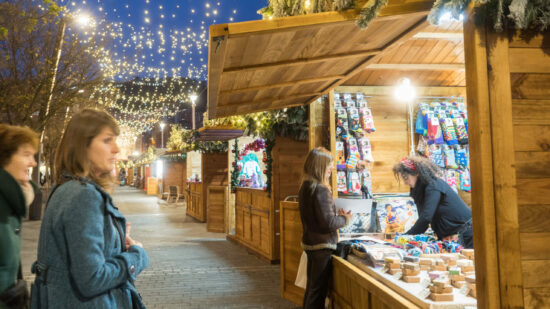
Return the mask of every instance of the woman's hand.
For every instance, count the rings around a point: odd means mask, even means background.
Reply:
[[[350,210],[347,212],[345,212],[345,210],[341,208],[340,208],[338,212],[338,215],[343,216],[346,218],[346,222],[351,222],[353,215]]]
[[[127,236],[126,237],[126,249],[129,250],[129,248],[133,245],[139,246],[139,247],[143,248],[143,247],[142,243],[134,240],[131,237]]]

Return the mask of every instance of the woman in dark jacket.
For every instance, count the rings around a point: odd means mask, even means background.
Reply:
[[[34,156],[38,146],[38,139],[36,133],[29,128],[0,124],[0,309],[8,305],[3,303],[1,294],[11,287],[16,283],[18,271],[20,267],[21,227],[21,218],[25,216],[27,207],[31,204],[38,189],[36,185],[29,179],[29,169],[36,166]]]
[[[324,308],[325,300],[328,290],[328,286],[331,273],[331,256],[336,247],[338,240],[337,230],[347,225],[351,219],[351,214],[344,213],[341,208],[337,215],[329,184],[330,175],[333,165],[333,160],[331,154],[325,148],[319,147],[309,152],[304,165],[303,179],[299,194],[299,206],[303,230],[302,245],[307,255],[307,282],[303,305],[304,308]]]
[[[119,151],[116,141],[119,131],[118,126],[113,118],[105,112],[85,109],[70,120],[56,153],[55,162],[55,178],[58,185],[51,196],[46,209],[39,238],[38,257],[31,270],[37,275],[32,288],[31,308],[145,308],[133,284],[138,274],[148,266],[149,259],[141,244],[133,240],[126,231],[126,220],[115,206],[109,193],[113,185],[112,176],[115,166],[116,156]]]
[[[420,234],[425,232],[430,224],[439,239],[444,240],[458,233],[459,243],[466,248],[473,248],[472,212],[453,189],[444,181],[439,176],[441,173],[440,169],[432,162],[428,159],[417,156],[402,159],[399,163],[394,166],[393,171],[397,178],[400,176],[404,183],[411,188],[410,194],[413,198],[418,209],[419,217],[416,222],[406,234]]]

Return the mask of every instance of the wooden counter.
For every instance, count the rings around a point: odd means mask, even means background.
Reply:
[[[235,216],[235,233],[234,237],[237,242],[243,245],[261,257],[266,259],[271,262],[275,262],[279,260],[279,253],[277,249],[279,240],[278,227],[275,226],[275,217],[278,212],[273,205],[272,200],[265,191],[256,189],[242,188],[237,188],[236,193]]]

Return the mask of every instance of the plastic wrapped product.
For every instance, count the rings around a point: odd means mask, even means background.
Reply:
[[[370,143],[369,139],[365,137],[360,137],[357,141],[359,147],[361,158],[361,159],[372,163],[374,160],[372,154],[371,146]]]
[[[336,141],[335,145],[336,153],[336,161],[337,169],[340,170],[345,169],[345,155],[344,142],[342,141]]]
[[[470,171],[467,169],[463,170],[460,170],[459,173],[459,186],[460,190],[467,192],[471,192],[471,188]]]
[[[361,194],[361,185],[359,175],[357,172],[348,172],[348,194],[359,195]]]
[[[349,120],[349,129],[353,132],[358,132],[362,133],[362,128],[360,122],[359,112],[358,112],[357,108],[353,107],[348,107],[347,109]]]
[[[340,192],[346,194],[348,193],[347,188],[347,183],[346,172],[344,171],[338,171],[337,174],[337,186],[338,192]]]
[[[456,169],[459,167],[458,166],[455,159],[455,152],[453,148],[447,145],[445,145],[444,144],[443,149],[445,156],[445,167],[451,169]]]
[[[348,134],[349,129],[347,112],[345,108],[339,108],[337,109],[336,122],[336,135],[339,136],[346,137]]]
[[[358,160],[360,159],[360,155],[356,139],[352,137],[348,137],[346,140],[347,147],[348,153],[348,157],[346,160],[346,168],[353,169],[355,169],[357,165]]]
[[[450,118],[446,117],[444,118],[440,118],[441,130],[442,128],[444,138],[447,144],[450,145],[457,145],[458,141],[456,131],[453,122],[454,121]]]
[[[362,127],[367,133],[371,133],[376,131],[374,124],[374,122],[371,110],[367,107],[362,107],[359,112],[360,114],[361,123]]]

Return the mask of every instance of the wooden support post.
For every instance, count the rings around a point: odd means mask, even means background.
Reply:
[[[487,52],[489,92],[489,100],[491,116],[493,159],[492,157],[493,168],[494,194],[499,264],[501,302],[501,306],[505,308],[516,308],[523,307],[524,302],[523,295],[523,282],[522,273],[518,267],[511,267],[510,265],[521,265],[521,254],[519,228],[514,145],[513,140],[514,133],[512,123],[512,100],[510,76],[508,39],[506,35],[498,34],[493,31],[487,31]]]
[[[493,176],[491,129],[491,113],[489,103],[489,95],[487,69],[486,35],[484,27],[477,27],[474,23],[474,17],[470,8],[470,13],[464,24],[465,67],[466,71],[470,156],[476,160],[471,160],[472,206],[476,268],[476,279],[478,306],[482,308],[500,308],[500,291],[497,283],[499,282],[498,256],[496,236],[496,225]]]

